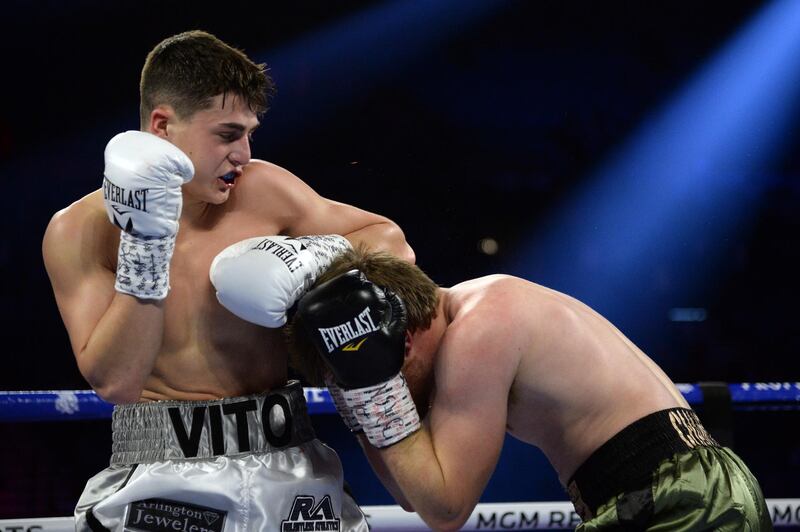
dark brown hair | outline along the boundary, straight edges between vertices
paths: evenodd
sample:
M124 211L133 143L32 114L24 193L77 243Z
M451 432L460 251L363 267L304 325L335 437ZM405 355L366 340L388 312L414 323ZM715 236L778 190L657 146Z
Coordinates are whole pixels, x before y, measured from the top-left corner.
M197 111L209 108L214 97L220 94L230 94L243 98L251 110L259 116L267 111L269 98L274 92L274 84L266 72L266 64L255 64L241 51L228 45L216 37L204 31L194 30L169 37L155 46L147 56L141 75L140 86L140 119L143 127L148 123L151 111L161 104L171 105L181 119L188 119Z
M317 278L314 287L354 269L360 270L373 283L383 288L391 290L400 297L406 307L409 331L423 330L428 328L436 314L439 297L438 287L421 269L386 252L372 252L359 245L356 249L347 251L336 258L328 268ZM294 316L289 321L285 329L289 349L291 366L303 376L311 386L324 386L324 377L326 367L306 334L300 316Z

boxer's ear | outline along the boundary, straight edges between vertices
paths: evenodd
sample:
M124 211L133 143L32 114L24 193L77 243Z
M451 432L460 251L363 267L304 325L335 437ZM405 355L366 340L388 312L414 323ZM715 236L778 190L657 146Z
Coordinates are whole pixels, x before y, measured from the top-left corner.
M176 114L174 110L170 105L162 104L152 110L148 122L146 131L162 138L168 138L168 125L175 120Z

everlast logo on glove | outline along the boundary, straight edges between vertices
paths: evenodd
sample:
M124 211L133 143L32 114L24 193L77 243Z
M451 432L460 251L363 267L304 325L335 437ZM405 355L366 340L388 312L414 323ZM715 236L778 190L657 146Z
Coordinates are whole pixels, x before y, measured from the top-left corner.
M150 189L138 189L130 190L117 186L106 178L103 179L103 194L104 200L109 201L135 209L140 211L147 212L147 195Z
M257 250L266 251L270 253L281 260L292 273L303 265L299 262L297 253L295 249L290 247L281 245L279 242L272 238L266 238L255 245L252 249Z
M370 313L371 309L367 307L354 318L344 323L328 328L318 328L319 333L329 353L346 343L373 332L377 331L379 328L374 322ZM357 351L363 341L357 344L351 344L343 348L344 351Z

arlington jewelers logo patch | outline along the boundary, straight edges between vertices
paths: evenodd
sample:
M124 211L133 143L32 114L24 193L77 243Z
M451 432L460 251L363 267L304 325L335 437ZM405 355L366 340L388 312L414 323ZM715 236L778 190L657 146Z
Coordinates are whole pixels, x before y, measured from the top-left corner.
M134 502L128 505L126 524L126 529L150 532L182 531L189 532L222 532L227 512L211 508L188 504L184 502L153 498Z

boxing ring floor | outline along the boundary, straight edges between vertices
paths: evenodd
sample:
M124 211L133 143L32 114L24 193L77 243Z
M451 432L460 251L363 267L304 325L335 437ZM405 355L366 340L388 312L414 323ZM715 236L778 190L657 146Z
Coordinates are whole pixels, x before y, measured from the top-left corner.
M103 421L110 418L113 407L99 398L91 390L29 391L0 392L0 426L8 427L45 425L49 422L98 423L106 425ZM719 414L721 404L723 409L778 415L785 411L800 412L800 382L726 384L716 383L711 387L700 384L679 384L678 387L693 407L713 406ZM572 530L580 522L570 503L564 499L551 501L480 502L462 530ZM374 531L407 531L428 529L416 514L406 512L398 506L379 504L366 504L362 506ZM32 531L50 532L74 530L71 516L55 517L35 517L30 509L20 506L13 509L13 518L0 520L0 532L21 532ZM790 493L771 493L762 483L774 525L782 530L800 530L800 483L796 483ZM310 413L329 425L340 423L326 389L306 388L305 393ZM0 495L7 489L13 489L14 479L0 479ZM346 478L350 479L352 473L347 456L342 456ZM329 441L324 431L318 430L318 436L342 453L334 443ZM55 453L64 446L57 441L48 441ZM60 490L57 479L49 488L56 494ZM108 446L103 457L96 457L98 461L107 460L111 450ZM81 485L95 470L84 478L74 480ZM720 388L723 398L720 403Z

